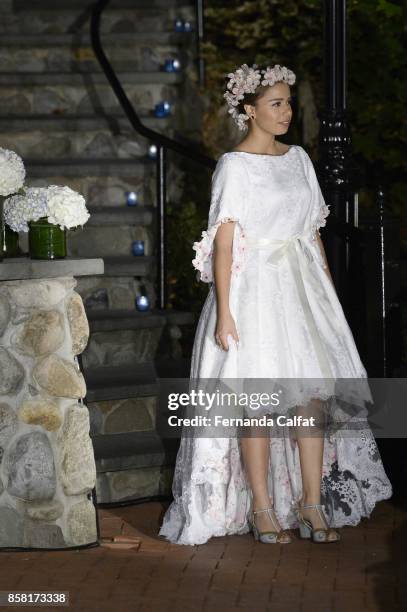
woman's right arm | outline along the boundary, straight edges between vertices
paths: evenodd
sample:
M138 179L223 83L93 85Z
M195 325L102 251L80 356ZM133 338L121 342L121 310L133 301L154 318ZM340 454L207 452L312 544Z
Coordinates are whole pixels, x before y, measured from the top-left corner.
M235 225L235 221L220 223L214 241L213 265L217 307L217 320L215 334L216 341L225 351L229 350L227 338L229 334L232 336L235 342L239 343L235 322L230 311L229 302L229 297L231 280L232 254L233 240Z

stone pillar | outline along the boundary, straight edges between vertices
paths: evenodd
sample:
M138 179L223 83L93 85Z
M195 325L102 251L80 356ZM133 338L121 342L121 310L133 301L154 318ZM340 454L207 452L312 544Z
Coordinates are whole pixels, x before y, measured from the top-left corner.
M0 283L0 547L26 547L57 548L89 544L97 541L96 513L91 494L97 478L92 444L89 434L89 419L88 410L82 401L86 394L85 381L79 369L76 357L86 346L89 335L89 327L81 297L75 290L76 282L72 275L53 278L33 278L6 280ZM55 273L60 268L62 272L71 262L39 262L37 268L49 267ZM103 261L90 259L89 274L103 273ZM0 279L7 267L13 263L5 261L0 267ZM31 276L35 276L35 263L29 265Z

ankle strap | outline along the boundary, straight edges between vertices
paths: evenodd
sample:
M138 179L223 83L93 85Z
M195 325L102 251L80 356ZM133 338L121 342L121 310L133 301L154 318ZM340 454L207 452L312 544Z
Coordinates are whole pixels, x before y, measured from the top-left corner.
M252 511L253 515L260 513L271 511L269 510L274 511L274 507L272 505L271 507L254 511L254 510Z
M322 504L306 504L308 505L303 505L300 507L305 508L318 508L322 507Z

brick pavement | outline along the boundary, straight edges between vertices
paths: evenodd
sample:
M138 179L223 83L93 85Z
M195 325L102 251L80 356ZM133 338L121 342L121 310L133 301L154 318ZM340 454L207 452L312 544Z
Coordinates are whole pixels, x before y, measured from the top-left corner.
M102 536L129 535L140 538L139 546L131 550L109 548L102 546L75 551L1 552L0 590L21 589L68 590L70 594L70 610L96 612L171 612L228 611L316 612L407 611L407 511L391 502L382 502L375 509L370 520L364 520L355 528L342 528L342 541L328 545L318 545L297 539L290 545L265 545L255 542L251 535L216 538L204 545L192 547L172 545L156 537L157 530L163 511L163 504L154 503L103 510L99 512ZM43 611L69 609L42 607Z

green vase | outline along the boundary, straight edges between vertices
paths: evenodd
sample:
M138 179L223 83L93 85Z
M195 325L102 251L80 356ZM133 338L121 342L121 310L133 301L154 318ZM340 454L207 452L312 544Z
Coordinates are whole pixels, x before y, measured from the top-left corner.
M56 259L62 259L66 257L66 230L61 230L59 226L49 223L46 218L42 218L37 221L30 222L29 227L29 248L30 258L35 259L51 260Z
M2 250L3 258L17 257L19 254L19 234L13 230L3 221L2 236Z

